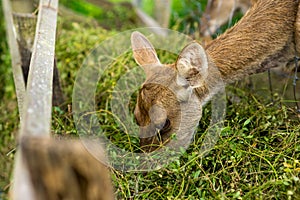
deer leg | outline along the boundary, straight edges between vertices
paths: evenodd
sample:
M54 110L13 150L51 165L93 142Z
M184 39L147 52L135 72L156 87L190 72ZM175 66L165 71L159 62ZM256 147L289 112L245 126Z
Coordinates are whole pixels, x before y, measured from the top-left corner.
M271 99L272 104L274 105L273 92L272 82L271 73L270 69L268 69L268 75L269 87L270 91Z
M299 79L297 75L298 71L298 62L300 59L298 56L295 56L295 73L293 83L293 87L294 97L296 105L297 112L300 113L300 108L297 101L296 88L296 83L298 79Z

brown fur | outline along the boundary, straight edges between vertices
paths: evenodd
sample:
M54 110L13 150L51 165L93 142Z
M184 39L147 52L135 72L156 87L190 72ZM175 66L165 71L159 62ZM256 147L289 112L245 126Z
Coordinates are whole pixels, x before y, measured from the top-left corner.
M295 34L296 50L298 54L299 57L300 47L300 4L298 4L298 10L295 26L296 27Z
M209 44L204 51L200 44L194 42L183 49L174 65L167 66L160 63L153 47L147 39L142 35L135 32L132 36L132 43L135 59L145 70L147 78L139 94L135 112L135 116L138 122L141 126L141 146L147 146L153 144L163 144L168 143L170 147L188 145L193 136L193 130L201 118L202 106L213 95L218 91L222 84L222 82L227 83L240 79L250 74L262 72L270 68L283 65L292 62L300 47L298 42L300 37L300 15L298 11L299 4L297 0L258 0L237 24ZM166 125L156 125L155 118L149 117L149 110L156 104L163 106L164 110L158 109L154 116L159 116L160 119L164 119ZM177 142L170 140L170 135L176 132ZM151 151L158 147L146 147L145 151ZM152 57L144 58L149 55Z
M108 168L100 162L106 159L101 153L101 160L97 160L86 148L80 141L72 141L56 140L45 138L27 137L22 138L20 146L24 158L24 162L27 167L32 188L31 189L34 193L35 199L52 200L62 199L85 200L110 200L114 199L113 189Z

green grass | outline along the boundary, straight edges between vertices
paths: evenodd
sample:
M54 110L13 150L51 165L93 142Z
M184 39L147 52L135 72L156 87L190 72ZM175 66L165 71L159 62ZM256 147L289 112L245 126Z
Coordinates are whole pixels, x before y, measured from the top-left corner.
M207 156L203 157L199 153L207 125L209 122L207 114L209 109L204 110L204 117L201 122L200 127L193 143L182 158L161 170L145 174L135 173L131 173L123 174L119 172L114 172L117 194L120 199L131 197L138 199L242 199L296 199L300 198L299 178L300 168L299 158L300 144L299 136L300 128L298 120L292 121L289 116L294 114L289 109L283 106L279 110L276 106L268 106L258 102L258 105L252 102L250 96L239 103L228 106L227 116L225 122L225 127L217 144ZM243 95L252 95L245 92ZM252 97L257 101L256 97Z
M293 108L282 104L283 100L277 96L273 106L268 99L245 87L240 87L238 83L227 87L227 107L223 130L215 147L203 158L200 153L200 148L209 127L211 111L209 103L203 111L203 116L192 144L180 159L159 170L146 173L124 173L111 169L113 182L115 189L115 194L118 199L252 199L300 199L300 130L299 117ZM116 31L107 31L100 27L95 27L88 22L84 24L72 23L59 18L56 54L61 77L63 89L67 99L67 104L71 104L72 90L77 73L84 59L95 45L117 33ZM1 38L0 43L0 79L2 84L0 96L1 100L0 109L0 173L0 189L7 194L11 174L16 140L15 136L19 127L17 107L7 46L6 41ZM129 150L129 142L132 141L134 146L138 149L138 138L126 138L123 131L119 130L110 113L109 103L112 96L113 87L120 76L127 71L122 67L134 63L130 52L116 59L114 66L103 78L97 89L97 104L101 123L105 126L107 135L114 143ZM58 137L78 137L71 111L62 110L54 107L52 121L52 133ZM162 61L170 62L174 57L170 57L161 52ZM4 36L3 24L0 28L0 36Z

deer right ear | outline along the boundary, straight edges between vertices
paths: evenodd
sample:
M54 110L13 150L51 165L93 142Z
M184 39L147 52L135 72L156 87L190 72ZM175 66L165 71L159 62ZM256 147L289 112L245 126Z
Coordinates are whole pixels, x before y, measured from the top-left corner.
M157 54L153 46L152 45L144 35L139 32L136 31L132 33L131 38L131 44L133 51L133 55L135 60L140 66L144 66L156 64L161 64L157 56Z
M178 58L176 62L176 68L178 72L177 83L180 85L188 85L193 88L195 88L201 86L207 77L208 73L208 62L207 57L205 51L202 46L198 43L196 42L192 42L192 43L188 45L183 49Z

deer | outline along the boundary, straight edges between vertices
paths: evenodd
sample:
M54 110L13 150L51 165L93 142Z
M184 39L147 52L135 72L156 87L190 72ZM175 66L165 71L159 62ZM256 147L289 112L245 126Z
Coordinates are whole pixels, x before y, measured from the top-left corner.
M239 22L204 47L198 41L194 41L183 48L179 54L175 63L166 65L161 63L153 46L145 36L138 32L133 32L131 36L131 44L135 61L143 68L146 78L138 93L134 114L139 130L140 146L143 151L150 152L165 146L174 146L176 142L172 139L174 134L179 144L184 146L191 143L194 132L189 130L197 126L202 116L202 108L220 89L220 83L228 84L241 79L252 74L264 72L268 69L294 62L295 56L299 56L300 48L300 23L299 2L295 0L257 0Z
M209 0L200 20L201 24L200 31L200 37L203 38L204 43L207 43L212 40L211 36L216 33L219 28L227 22L232 20L232 18L235 12L239 10L242 14L245 14L251 6L252 5L254 4L256 0Z

